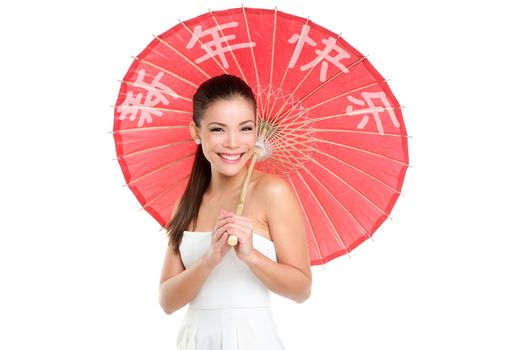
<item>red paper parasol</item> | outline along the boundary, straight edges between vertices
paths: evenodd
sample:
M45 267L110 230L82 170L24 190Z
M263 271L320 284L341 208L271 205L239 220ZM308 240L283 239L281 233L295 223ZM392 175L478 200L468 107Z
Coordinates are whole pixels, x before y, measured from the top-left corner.
M257 119L259 142L265 151L255 165L256 169L280 176L288 181L299 199L302 207L312 265L323 264L353 249L372 235L388 216L399 196L408 164L407 136L400 107L385 80L363 55L334 33L306 19L275 10L238 8L204 14L179 24L155 38L135 59L123 80L115 107L114 134L117 156L127 184L144 208L164 227L169 220L173 204L186 187L197 146L191 138L188 127L192 117L192 97L199 84L210 77L226 73L236 75L246 80L256 93L258 108Z

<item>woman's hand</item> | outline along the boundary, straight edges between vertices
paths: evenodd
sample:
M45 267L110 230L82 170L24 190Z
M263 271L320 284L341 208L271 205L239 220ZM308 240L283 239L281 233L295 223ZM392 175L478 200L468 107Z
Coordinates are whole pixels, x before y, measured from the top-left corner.
M253 246L253 225L250 219L246 217L241 216L231 213L233 218L233 222L230 229L227 230L228 234L232 234L238 237L238 244L234 248L238 258L243 262L247 262L252 256L255 252Z
M228 234L227 230L230 229L234 220L233 217L233 213L222 210L220 214L217 219L216 224L212 233L211 241L211 245L207 253L204 258L204 262L209 266L213 268L221 262L223 258L230 248L230 247L227 243Z

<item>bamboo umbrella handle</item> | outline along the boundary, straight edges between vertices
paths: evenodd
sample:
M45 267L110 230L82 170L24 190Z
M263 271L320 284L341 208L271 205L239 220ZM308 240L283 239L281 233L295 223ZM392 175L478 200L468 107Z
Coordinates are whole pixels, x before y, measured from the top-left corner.
M251 161L246 175L243 184L240 197L240 201L236 209L235 214L237 215L241 215L243 211L247 194L248 186L250 178L254 168L255 162L256 164L257 159L263 150L260 146L257 146L251 158ZM229 235L227 241L229 245L233 247L238 244L238 240L237 236L233 235ZM262 131L260 138L264 138L267 129L265 127Z

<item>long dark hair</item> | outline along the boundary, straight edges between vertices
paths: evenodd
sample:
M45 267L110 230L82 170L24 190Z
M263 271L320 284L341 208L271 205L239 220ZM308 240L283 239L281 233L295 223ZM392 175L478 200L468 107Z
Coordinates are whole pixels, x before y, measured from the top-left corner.
M209 162L205 157L202 150L202 146L199 143L194 160L189 180L186 188L182 196L177 210L166 227L169 244L177 255L181 253L179 249L183 234L193 220L193 226L190 230L194 230L203 196L211 180L211 167ZM241 79L232 75L226 74L214 77L202 83L198 88L193 97L193 122L200 128L203 115L207 108L215 102L222 100L228 100L238 96L243 97L253 105L255 115L256 103L253 91L248 84Z

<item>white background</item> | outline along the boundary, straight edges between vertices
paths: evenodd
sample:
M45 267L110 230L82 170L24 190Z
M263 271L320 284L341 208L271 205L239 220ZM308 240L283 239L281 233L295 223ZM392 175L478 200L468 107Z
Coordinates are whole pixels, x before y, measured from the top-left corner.
M524 92L523 14L512 1L470 2L344 1L245 1L244 6L274 8L301 16L337 32L370 60L389 83L404 109L412 168L408 170L402 196L392 212L394 220L384 223L372 240L323 267L315 267L312 298L301 304L273 295L274 314L287 349L525 349L525 316L523 200L525 196L523 162ZM0 5L1 66L0 183L1 188L0 253L0 349L175 349L175 338L184 310L165 316L158 303L158 282L167 241L156 222L144 211L127 187L116 160L112 135L113 109L121 79L138 53L158 34L203 12L241 6L238 1L149 1L88 2L26 1Z

